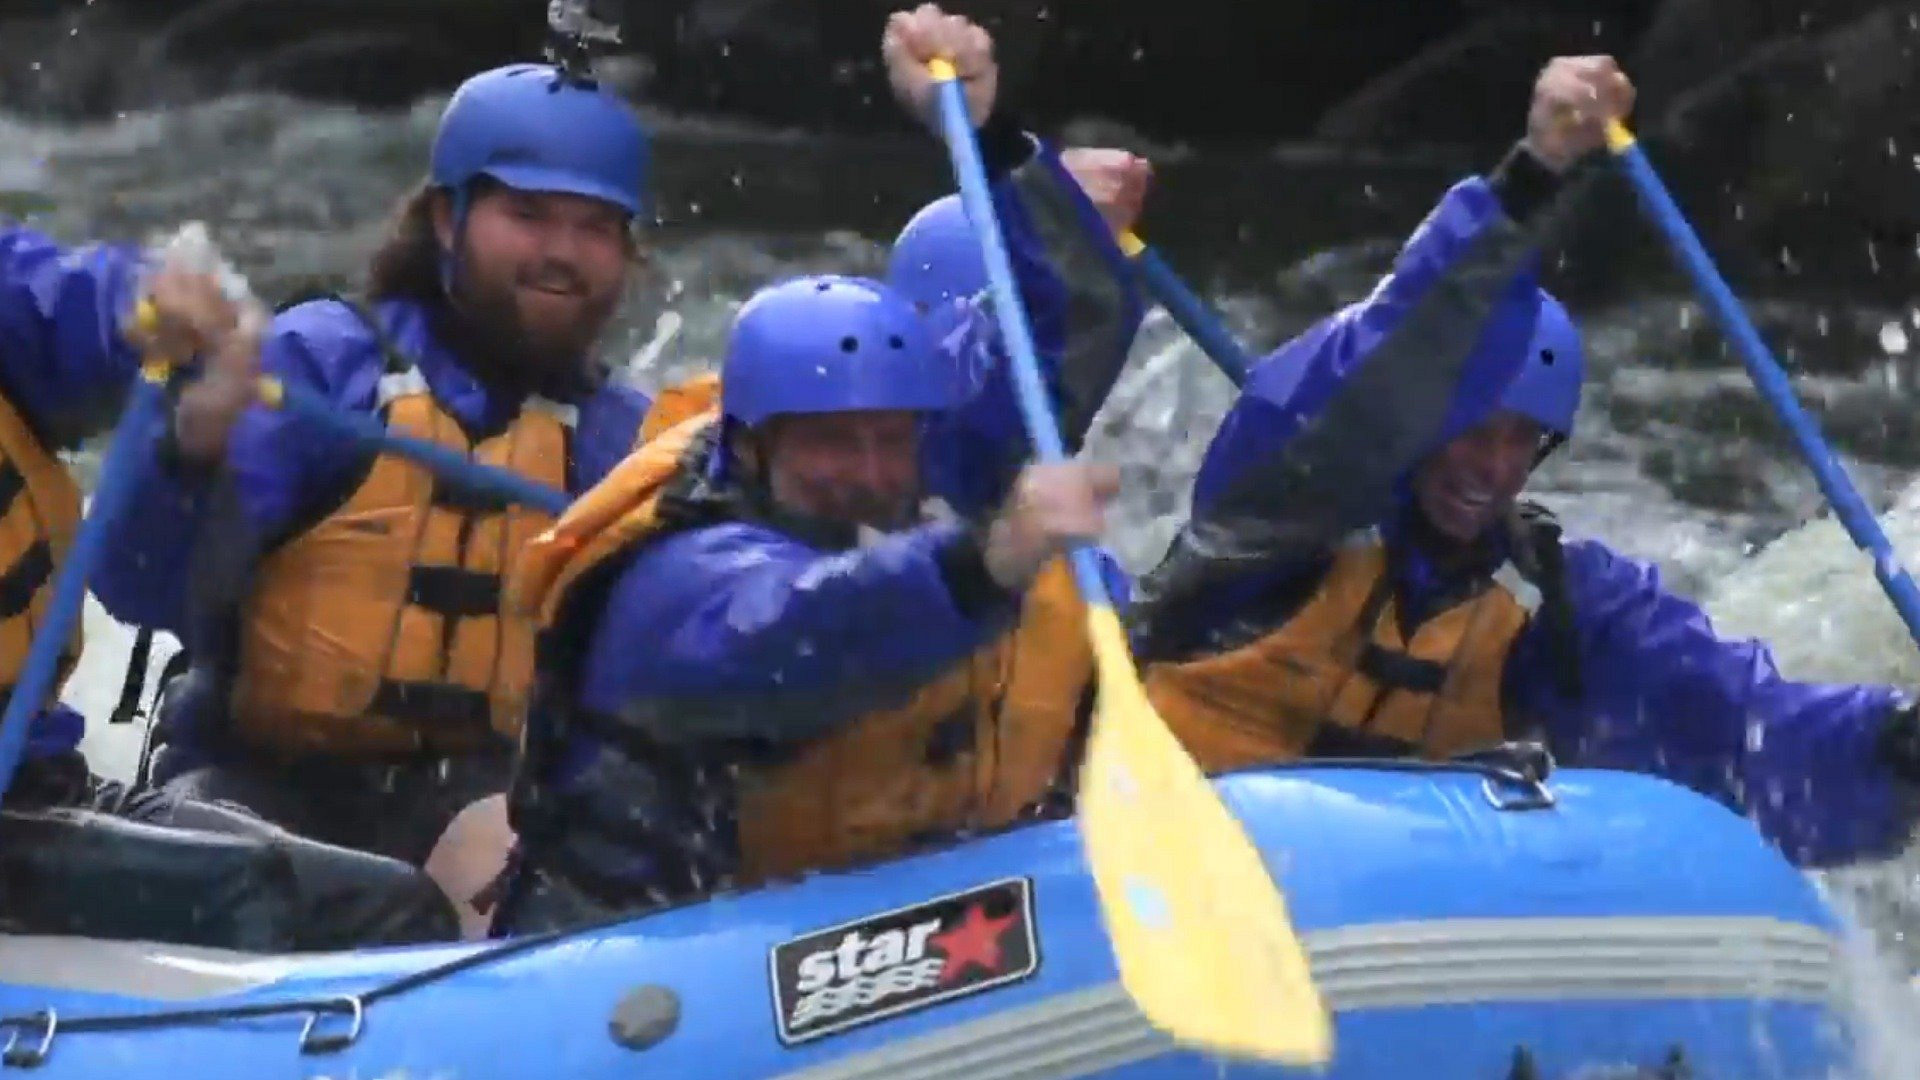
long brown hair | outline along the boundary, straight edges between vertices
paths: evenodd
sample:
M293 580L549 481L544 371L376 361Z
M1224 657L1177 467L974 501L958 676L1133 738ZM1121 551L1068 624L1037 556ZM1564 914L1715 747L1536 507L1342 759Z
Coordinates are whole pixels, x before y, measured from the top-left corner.
M408 299L432 302L442 298L441 251L433 220L435 200L442 195L428 180L422 180L398 201L386 227L384 237L369 261L366 284L367 296L372 299Z
M366 284L369 299L409 299L432 302L443 299L442 252L433 222L436 200L447 196L425 178L398 200L387 224L382 241L370 259ZM638 269L646 264L646 252L640 243L638 225L628 229L627 242L629 264ZM498 184L486 177L476 178L469 190L469 199L477 199Z

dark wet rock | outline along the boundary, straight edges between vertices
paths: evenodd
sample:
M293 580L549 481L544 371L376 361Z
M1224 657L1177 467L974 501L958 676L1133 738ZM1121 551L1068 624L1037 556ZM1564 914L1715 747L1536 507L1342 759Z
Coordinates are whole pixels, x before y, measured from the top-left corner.
M1887 357L1881 338L1882 329L1894 312L1822 302L1761 301L1747 304L1748 315L1782 367L1791 374L1859 377L1884 364ZM1639 363L1678 370L1703 370L1740 367L1743 362L1716 321L1696 302L1682 307L1680 317L1644 327Z
M1044 128L1090 114L1115 118L1157 144L1317 145L1347 152L1449 147L1438 159L1482 166L1520 133L1527 89L1540 64L1553 53L1612 52L1623 57L1644 91L1635 124L1712 249L1741 286L1892 301L1920 289L1920 199L1912 196L1920 154L1920 11L1886 0L1432 0L1395 6L1204 0L1116 9L1104 0L951 0L995 28L1013 99ZM11 107L44 116L83 116L249 90L279 91L382 108L448 89L473 69L537 54L545 30L538 0L15 0L0 7L0 92ZM884 15L902 0L625 0L625 41L638 55L621 84L667 110L731 116L815 132L904 134L908 126L890 103L874 48ZM1623 185L1604 190L1557 262L1555 282L1574 294L1677 281ZM1277 242L1241 182L1219 210L1180 223L1232 248Z
M1649 476L1665 485L1676 498L1702 509L1727 512L1763 513L1776 509L1765 464L1749 451L1734 447L1695 444L1684 446L1655 446L1642 458L1642 467Z

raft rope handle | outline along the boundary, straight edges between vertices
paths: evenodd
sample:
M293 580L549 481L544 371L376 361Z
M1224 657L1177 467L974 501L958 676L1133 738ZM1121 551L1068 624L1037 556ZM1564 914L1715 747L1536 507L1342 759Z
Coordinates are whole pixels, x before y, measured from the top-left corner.
M441 981L464 972L538 950L578 936L597 933L633 922L636 916L628 914L577 927L513 939L384 983L360 994L165 1011L88 1016L57 1023L58 1031L74 1033L130 1031L286 1015L308 1014L299 1039L302 1053L314 1055L336 1052L353 1044L364 1030L366 1009L376 1003ZM1386 759L1308 759L1288 765L1290 769L1352 768L1416 773L1472 771L1493 782L1536 785L1544 791L1545 773L1495 759L1469 756L1442 761ZM28 1014L0 1018L0 1029L12 1032L0 1056L0 1068L33 1068L44 1062L55 1038L57 1017L52 1008ZM314 1036L320 1015L350 1015L348 1032ZM40 1030L40 1045L32 1050L16 1046L23 1034ZM700 897L672 907L704 902L709 897ZM1540 756L1551 768L1551 757L1542 750ZM1507 749L1503 747L1481 753L1492 755Z
M49 1009L23 1019L40 1023L43 1027L37 1047L30 1048L18 1046L24 1027L16 1027L0 1052L0 1067L13 1068L33 1068L44 1062L50 1051L58 1026L57 1011ZM11 1020L0 1023L12 1024Z
M309 1012L301 1033L299 1047L301 1053L311 1055L335 1052L350 1046L357 1041L364 1027L365 1003L361 997L349 995L334 999L324 1008L316 1008ZM323 1015L344 1010L349 1017L349 1026L345 1032L314 1034Z
M381 984L364 993L152 1012L94 1015L58 1022L58 1030L65 1033L118 1032L213 1023L226 1020L305 1014L309 1015L301 1034L300 1050L308 1054L324 1054L344 1049L357 1040L364 1028L365 1012L369 1006L470 970L549 946L577 936L602 932L634 921L635 915L628 914L585 925L511 940ZM33 1068L44 1062L52 1047L57 1013L52 1008L0 1019L0 1030L12 1031L4 1051L0 1051L0 1068ZM313 1036L319 1014L350 1015L348 1032ZM31 1051L16 1047L22 1032L43 1031L40 1046ZM705 896L686 903L704 902Z
M1486 795L1498 810L1518 810L1550 808L1557 802L1546 783L1554 764L1551 754L1544 746L1532 743L1504 743L1494 747L1438 761L1390 758L1336 757L1304 759L1279 767L1290 770L1310 770L1337 768L1416 773L1470 772L1483 776ZM1227 771L1219 775L1251 771L1273 771L1274 766L1262 765ZM1526 793L1517 797L1501 795L1495 784L1522 790Z

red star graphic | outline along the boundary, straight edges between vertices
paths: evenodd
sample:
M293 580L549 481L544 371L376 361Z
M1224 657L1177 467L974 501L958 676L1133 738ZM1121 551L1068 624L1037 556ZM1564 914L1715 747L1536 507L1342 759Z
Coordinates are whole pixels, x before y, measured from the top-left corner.
M957 979L969 966L978 966L990 974L1000 967L1000 935L1017 920L1014 912L998 918L987 917L982 906L976 904L969 907L961 922L928 940L945 954L946 962L938 979L941 984Z

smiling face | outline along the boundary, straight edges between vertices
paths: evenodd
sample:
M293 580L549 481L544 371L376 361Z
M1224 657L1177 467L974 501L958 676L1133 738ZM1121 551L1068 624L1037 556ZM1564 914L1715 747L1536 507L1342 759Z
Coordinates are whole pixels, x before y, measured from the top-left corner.
M1418 508L1438 533L1463 543L1473 543L1508 512L1524 486L1540 454L1544 431L1538 423L1518 413L1503 411L1446 444L1423 463L1415 475L1413 487Z
M456 299L466 313L499 335L530 362L544 366L577 363L603 331L620 300L634 253L626 212L608 203L576 195L523 192L492 183L476 188L457 245ZM450 207L441 199L435 222L443 248L456 244Z
M784 510L835 523L893 529L908 521L916 505L920 480L919 450L920 414L903 410L780 416L770 420L764 428L768 488L775 504Z

